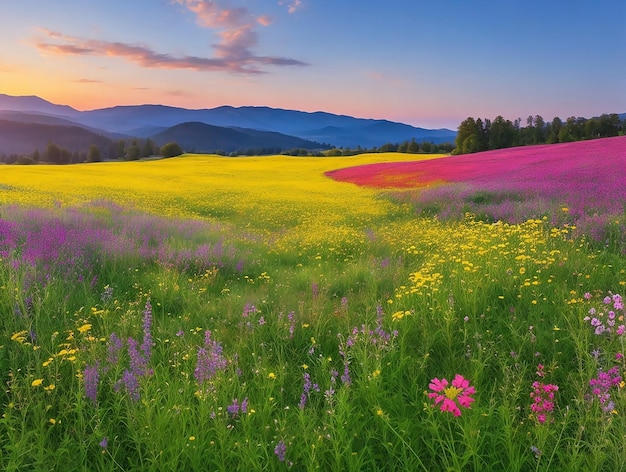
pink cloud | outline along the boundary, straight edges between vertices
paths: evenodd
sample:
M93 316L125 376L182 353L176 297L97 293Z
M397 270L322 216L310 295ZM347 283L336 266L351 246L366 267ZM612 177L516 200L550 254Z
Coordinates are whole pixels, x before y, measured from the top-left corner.
M216 51L216 57L226 61L230 64L245 64L249 69L253 63L280 65L305 65L301 62L293 59L254 56L252 50L258 43L258 34L256 29L258 25L269 26L274 19L268 15L257 16L244 7L233 7L228 0L173 0L185 7L196 15L197 21L200 26L218 30L217 35L219 42L213 45Z
M218 50L215 58L209 58L185 55L177 57L169 54L156 52L147 46L143 45L73 37L55 31L41 30L47 37L36 42L36 47L42 52L54 55L89 55L121 58L127 61L146 68L181 69L188 69L200 71L219 71L244 74L259 74L264 73L258 65L289 66L302 66L307 64L297 60L288 58L265 56L256 56L251 53L250 49L257 41L256 33L252 28L226 29L220 33L221 42L214 47Z
M272 23L273 19L271 16L267 15L262 15L264 16L261 16L256 19L257 23L261 24L263 26L268 26Z
M80 78L82 79L77 79L72 82L86 84L99 84L103 82L99 80L90 79L86 78Z
M279 5L287 5L288 13L292 14L299 10L304 6L302 0L292 0L288 2L284 1L280 0L282 1L279 1Z
M254 21L252 14L245 7L228 8L224 1L192 0L177 0L177 2L182 4L197 15L199 25L211 28L236 28L248 23Z
M293 0L288 6L288 12L290 13L294 13L302 7L302 1L300 0Z

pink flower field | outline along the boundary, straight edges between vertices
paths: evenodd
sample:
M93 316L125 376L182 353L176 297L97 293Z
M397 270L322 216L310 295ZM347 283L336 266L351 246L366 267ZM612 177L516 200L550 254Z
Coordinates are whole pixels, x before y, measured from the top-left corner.
M394 198L414 204L419 212L434 213L443 219L461 217L468 211L491 220L501 220L515 223L530 218L549 216L554 224L569 223L579 225L579 231L590 235L593 239L602 241L607 238L607 223L615 224L615 217L623 217L626 206L626 136L578 142L511 148L423 161L375 164L335 170L326 174L333 179L365 186L387 189L404 189L393 194ZM623 240L623 220L618 226L619 239ZM412 188L420 191L406 192Z

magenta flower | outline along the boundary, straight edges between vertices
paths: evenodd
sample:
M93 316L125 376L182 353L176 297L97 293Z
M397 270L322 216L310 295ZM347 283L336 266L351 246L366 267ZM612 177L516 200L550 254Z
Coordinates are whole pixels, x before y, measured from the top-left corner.
M533 391L529 394L532 401L530 407L531 410L539 424L544 424L550 420L549 423L553 421L550 415L551 415L554 410L556 405L555 400L555 394L559 389L558 385L554 384L546 384L542 382L536 381L532 384ZM545 375L544 366L539 363L536 374L543 378Z
M443 379L433 378L428 387L433 391L428 393L428 397L434 399L434 406L440 405L440 411L447 411L458 417L462 414L459 406L470 409L475 399L471 397L475 392L475 388L469 385L469 380L465 379L462 375L456 374L451 384L444 378Z

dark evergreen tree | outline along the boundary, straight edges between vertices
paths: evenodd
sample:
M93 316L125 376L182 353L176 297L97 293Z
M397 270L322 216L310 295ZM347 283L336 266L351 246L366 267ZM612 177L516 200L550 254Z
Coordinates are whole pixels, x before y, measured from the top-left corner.
M99 147L97 145L93 144L90 148L86 158L87 162L100 162L101 160L101 156Z

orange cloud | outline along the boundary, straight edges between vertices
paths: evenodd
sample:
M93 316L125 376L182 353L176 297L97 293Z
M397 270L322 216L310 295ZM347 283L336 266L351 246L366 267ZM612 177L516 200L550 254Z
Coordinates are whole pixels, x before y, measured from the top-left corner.
M183 55L179 57L164 53L159 53L144 45L80 38L66 35L55 31L41 30L46 37L36 41L36 47L42 52L55 55L89 55L96 56L117 57L146 68L181 69L188 69L200 71L219 71L244 74L261 74L265 72L258 67L262 65L283 66L303 66L308 64L297 60L288 58L264 56L255 56L250 51L250 47L257 43L256 33L250 28L228 29L220 33L221 41L216 47L218 57L210 58Z

